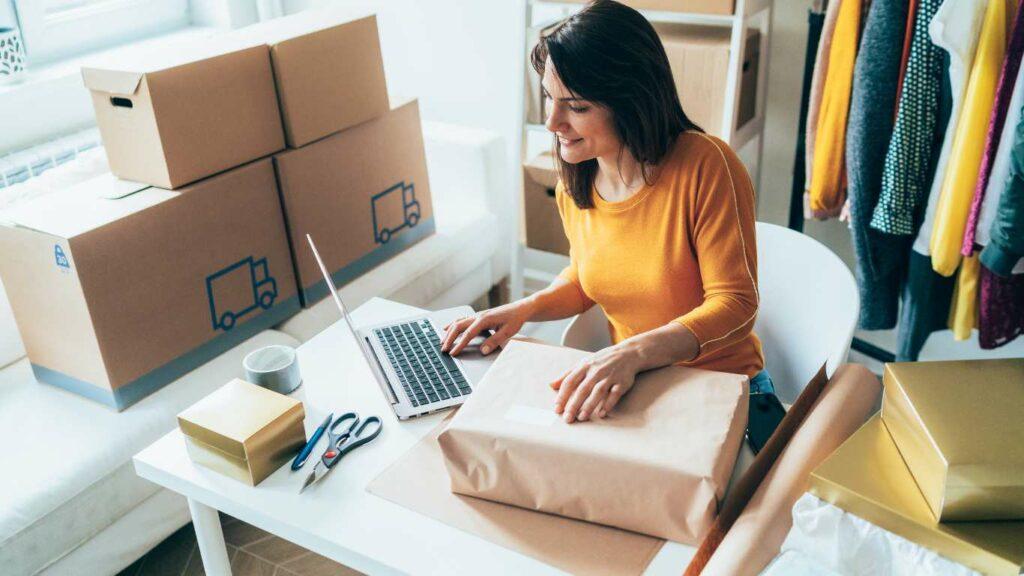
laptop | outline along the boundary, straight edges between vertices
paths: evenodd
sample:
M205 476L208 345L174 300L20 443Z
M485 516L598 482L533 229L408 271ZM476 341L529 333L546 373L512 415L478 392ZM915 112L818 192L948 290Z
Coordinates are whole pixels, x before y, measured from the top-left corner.
M463 306L417 315L399 320L356 328L331 279L311 236L307 233L307 239L322 274L345 325L355 338L380 388L400 420L416 417L462 404L472 392L476 383L480 381L496 355L482 356L476 347L484 340L479 336L456 358L441 352L440 347L444 334L443 327L453 320L473 314L472 307Z

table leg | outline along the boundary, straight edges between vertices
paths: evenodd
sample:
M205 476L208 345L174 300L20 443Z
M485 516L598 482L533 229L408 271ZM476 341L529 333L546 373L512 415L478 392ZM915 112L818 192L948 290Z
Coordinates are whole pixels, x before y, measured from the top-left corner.
M205 572L207 576L231 576L231 568L217 510L193 499L189 498L188 503Z

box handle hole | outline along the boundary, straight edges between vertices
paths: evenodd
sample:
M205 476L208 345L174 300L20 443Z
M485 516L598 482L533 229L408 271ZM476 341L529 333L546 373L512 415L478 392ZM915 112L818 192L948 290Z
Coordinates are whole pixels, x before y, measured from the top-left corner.
M547 195L552 198L556 197L556 192L554 188L547 188L546 191Z
M112 105L116 107L129 108L133 108L133 103L129 98L119 97L111 97L110 100Z

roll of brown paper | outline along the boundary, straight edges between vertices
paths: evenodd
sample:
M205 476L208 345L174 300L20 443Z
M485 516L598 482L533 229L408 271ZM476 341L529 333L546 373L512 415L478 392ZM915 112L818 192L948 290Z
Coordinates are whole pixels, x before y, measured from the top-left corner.
M777 553L791 526L791 507L806 490L810 472L866 421L877 410L882 386L877 377L862 365L848 364L840 367L830 380L825 381L824 367L804 390L775 433L724 503L718 518L686 571L686 575L743 575L760 573Z

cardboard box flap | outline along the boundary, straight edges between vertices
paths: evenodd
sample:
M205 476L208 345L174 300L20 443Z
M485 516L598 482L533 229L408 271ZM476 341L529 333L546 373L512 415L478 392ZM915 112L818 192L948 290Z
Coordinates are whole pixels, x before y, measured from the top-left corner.
M554 159L551 153L545 152L524 163L524 167L531 180L548 188L555 188L559 178Z
M93 79L103 86L118 88L129 83L125 80L109 80L117 74L135 74L141 76L216 57L252 49L269 50L263 43L251 38L224 35L219 37L184 38L169 43L170 45L149 46L136 50L121 50L95 57L86 61L82 68L82 72L88 86L93 89L88 83Z
M274 45L300 36L317 32L341 25L376 16L376 12L366 7L352 6L339 6L337 7L310 9L298 13L251 25L231 32L231 36L244 40Z
M180 193L151 187L141 183L119 180L106 173L76 185L18 204L0 213L0 220L12 225L64 238L72 238L173 198Z
M299 401L239 379L234 379L179 414L178 423L183 433L220 451L238 458L248 458L249 441L270 425L278 421L280 417L302 407Z
M139 72L108 70L91 68L81 68L84 84L89 90L121 95L135 95L143 75Z

